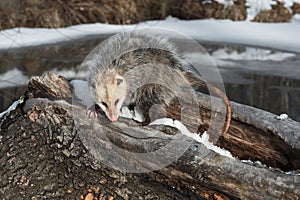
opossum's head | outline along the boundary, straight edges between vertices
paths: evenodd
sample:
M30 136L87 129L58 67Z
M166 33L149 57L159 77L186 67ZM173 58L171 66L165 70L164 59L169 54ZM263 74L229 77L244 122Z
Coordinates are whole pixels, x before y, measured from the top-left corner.
M123 76L119 75L114 69L110 69L103 73L101 77L98 81L96 85L95 97L96 102L99 106L105 113L108 118L113 122L117 121L119 116L120 116L120 111L125 100L127 93L127 84Z

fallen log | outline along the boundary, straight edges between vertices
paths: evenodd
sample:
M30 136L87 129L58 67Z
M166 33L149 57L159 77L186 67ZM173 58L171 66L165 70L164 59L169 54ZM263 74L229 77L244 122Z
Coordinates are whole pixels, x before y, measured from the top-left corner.
M281 199L300 199L300 178L299 174L300 164L300 124L290 119L278 120L275 115L258 109L231 102L233 119L228 133L218 138L215 144L228 150L235 158L223 156L207 148L204 144L200 143L170 127L152 126L142 127L132 126L131 120L123 119L116 123L108 123L104 116L99 115L99 119L89 119L85 113L87 109L78 102L74 101L73 88L65 78L51 74L47 74L41 77L35 77L30 81L27 92L16 109L8 113L1 119L0 128L0 195L2 199L138 199ZM211 111L211 102L206 95L199 94L198 99L201 106L200 133L211 124L211 115L218 115L218 108L222 106L222 102L217 100L213 101L215 110ZM156 152L166 146L173 151L164 151L162 157L147 157L152 152ZM128 173L136 170L146 173ZM123 155L123 150L131 153ZM208 133L214 135L213 129ZM165 161L175 161L169 163Z

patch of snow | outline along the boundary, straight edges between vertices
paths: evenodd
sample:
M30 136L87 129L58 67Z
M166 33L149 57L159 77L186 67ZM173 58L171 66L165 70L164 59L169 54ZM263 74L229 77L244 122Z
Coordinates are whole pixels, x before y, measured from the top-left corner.
M241 160L241 162L246 163L253 164L253 161L249 160Z
M194 134L194 137L193 138L197 141L204 144L207 148L216 152L223 156L227 156L226 157L234 159L234 158L230 152L226 150L214 145L213 143L209 141L209 136L206 132L206 130L202 135L201 137L199 134Z
M295 23L300 23L300 14L295 14L292 18L292 20L291 21Z
M224 5L225 8L234 4L234 0L214 0L217 2ZM206 3L212 3L212 0L205 0L203 3L205 4Z
M14 69L8 71L2 74L0 74L0 89L4 88L20 86L25 85L28 83L29 79L29 77L25 75L18 69L14 68Z
M12 103L8 109L0 113L0 119L7 113L15 109L20 102L20 100L16 100L16 101Z
M253 20L258 13L263 10L270 10L272 5L276 4L277 3L272 0L248 0L246 1L247 11L247 19L248 21Z
M291 171L284 173L290 175L295 175L300 176L300 173L296 171Z
M166 21L168 21L173 22L171 21L175 22L179 20L179 19L170 15L166 17L165 20Z
M198 142L203 144L207 148L223 156L225 156L234 159L234 158L230 152L226 150L216 146L211 142L209 140L209 136L206 131L200 137L200 135L195 133L191 133L186 127L186 126L181 123L180 121L171 119L169 118L161 118L163 119L158 119L150 123L150 125L159 125L163 124L164 125L168 125L172 127L174 127L180 130L182 134L184 134L192 138Z
M276 117L276 119L281 120L287 119L288 117L288 115L286 114L280 114L280 115Z
M214 59L237 60L259 60L263 61L268 60L277 61L281 61L287 58L297 56L293 53L287 53L269 50L256 48L248 47L246 47L245 51L241 52L239 52L236 50L231 50L227 48L222 48L215 51L211 53L212 58Z

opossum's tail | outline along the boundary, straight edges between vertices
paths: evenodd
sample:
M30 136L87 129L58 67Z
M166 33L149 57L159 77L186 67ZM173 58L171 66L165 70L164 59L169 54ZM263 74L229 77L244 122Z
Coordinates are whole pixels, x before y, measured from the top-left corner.
M226 118L227 118L225 126L222 134L225 135L228 131L230 126L231 120L231 110L230 101L224 92L218 88L210 84L209 84L202 80L194 77L190 73L186 72L185 74L186 74L188 79L191 84L192 87L200 87L206 90L209 90L213 92L218 96L223 99L224 102L226 106L227 110Z

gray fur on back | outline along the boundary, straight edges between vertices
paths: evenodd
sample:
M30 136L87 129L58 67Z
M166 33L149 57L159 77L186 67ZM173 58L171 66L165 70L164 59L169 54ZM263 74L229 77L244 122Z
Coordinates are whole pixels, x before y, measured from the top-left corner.
M86 64L89 66L89 73L90 71L89 82L90 92L94 100L98 89L96 85L103 80L104 73L109 69L114 69L122 76L129 80L129 86L127 89L126 103L133 96L139 97L133 93L139 88L146 84L153 83L161 85L166 90L161 90L161 100L167 104L174 96L176 96L191 102L192 92L192 88L182 71L190 71L188 62L183 58L183 54L177 49L175 44L166 37L160 34L150 34L140 31L134 32L124 32L113 36L103 42L97 47L92 52L88 57ZM126 71L129 67L131 70ZM154 49L154 53L150 52ZM124 73L124 67L126 72Z
M139 49L150 48L160 49L171 52L178 55L180 54L174 44L165 37L161 35L152 35L142 32L138 32L132 31L134 32L126 32L120 33L111 37L103 42L97 47L95 48L89 56L91 58L88 63L90 72L89 79L90 86L93 87L100 78L102 74L111 64L115 59L119 57L125 53Z

